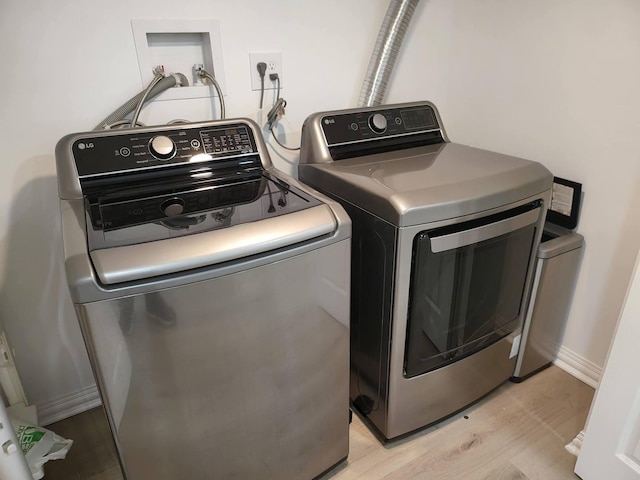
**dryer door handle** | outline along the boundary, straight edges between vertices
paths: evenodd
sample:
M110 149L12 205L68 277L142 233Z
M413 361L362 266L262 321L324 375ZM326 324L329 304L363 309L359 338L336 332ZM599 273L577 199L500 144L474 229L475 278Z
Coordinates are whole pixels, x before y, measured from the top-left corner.
M447 251L474 244L515 231L519 229L535 223L540 219L540 207L525 213L495 222L484 225L471 229L430 238L432 252L437 253Z

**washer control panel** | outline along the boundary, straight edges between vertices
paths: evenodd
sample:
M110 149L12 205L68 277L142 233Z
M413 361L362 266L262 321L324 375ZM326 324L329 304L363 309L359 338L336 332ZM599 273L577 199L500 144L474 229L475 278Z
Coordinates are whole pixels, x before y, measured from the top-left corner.
M431 107L426 105L410 107L381 109L377 111L352 112L325 116L321 119L322 127L328 146L333 146L410 134L429 132L440 130L435 113Z
M239 123L217 127L187 128L183 127L170 130L140 132L133 130L124 131L120 134L82 138L75 141L72 146L72 150L79 178L123 172L129 172L141 169L206 161L257 153L257 148L251 129L245 124Z

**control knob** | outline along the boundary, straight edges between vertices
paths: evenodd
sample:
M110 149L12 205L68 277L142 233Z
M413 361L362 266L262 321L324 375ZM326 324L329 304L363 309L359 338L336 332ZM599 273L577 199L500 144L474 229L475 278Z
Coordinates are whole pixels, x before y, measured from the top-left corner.
M166 200L160 205L160 209L167 217L179 215L183 213L184 209L185 202L180 198L174 197Z
M387 120L385 116L379 113L377 113L370 116L368 122L370 128L373 132L378 133L384 133L387 128Z
M157 159L166 160L171 158L175 155L176 151L176 147L173 141L168 137L163 135L159 135L152 138L149 144L149 150L152 155Z

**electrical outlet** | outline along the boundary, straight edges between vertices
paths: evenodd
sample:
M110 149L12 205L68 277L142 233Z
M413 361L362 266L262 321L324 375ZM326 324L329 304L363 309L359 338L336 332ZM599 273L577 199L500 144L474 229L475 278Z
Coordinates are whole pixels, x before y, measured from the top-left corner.
M276 82L270 80L269 75L272 74L277 73L280 81L280 88L282 88L283 82L282 60L282 56L280 52L269 52L265 53L250 53L250 66L252 90L261 90L261 80L257 68L257 63L264 62L267 66L264 82L264 90L277 88Z

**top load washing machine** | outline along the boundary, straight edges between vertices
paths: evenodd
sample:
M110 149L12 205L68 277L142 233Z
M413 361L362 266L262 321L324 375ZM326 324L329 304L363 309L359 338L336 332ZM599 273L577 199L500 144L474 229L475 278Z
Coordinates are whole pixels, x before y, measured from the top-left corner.
M526 301L529 294L535 253L541 237L553 176L539 163L449 142L436 107L428 101L404 104L317 113L307 118L303 126L299 179L340 202L352 219L351 362L350 397L353 405L384 439L392 439L434 423L466 407L510 377L514 370Z
M348 451L349 401L349 265L351 222L340 204L314 192L273 168L258 125L248 119L71 134L59 141L56 151L66 273L69 287L124 474L128 480L223 479L312 479L346 458Z

